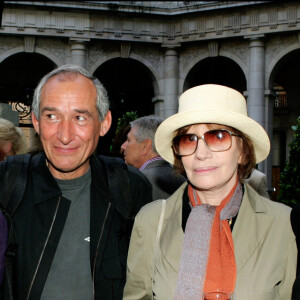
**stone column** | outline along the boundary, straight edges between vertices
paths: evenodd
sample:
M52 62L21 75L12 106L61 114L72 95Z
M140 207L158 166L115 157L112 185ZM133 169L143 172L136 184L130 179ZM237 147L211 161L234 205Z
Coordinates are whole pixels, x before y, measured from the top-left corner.
M249 72L248 95L248 99L247 103L248 111L248 115L259 123L265 128L265 113L264 90L264 67L265 63L264 50L264 41L260 38L251 38L249 46L250 50L249 65Z
M86 43L90 40L88 39L72 39L71 37L70 41L71 49L71 60L72 64L80 66L84 68L85 68L86 60Z
M257 121L261 126L266 127L265 120L265 115L264 78L264 68L265 64L264 47L264 43L261 37L250 37L249 48L250 48L249 55L249 78L247 94L248 96L247 102L248 116ZM260 163L258 167L260 171L265 173L265 167L264 163Z
M160 117L164 118L164 104L163 97L161 96L157 96L153 98L152 97L152 102L154 105L154 114Z
M172 47L168 46L165 51L164 72L164 117L166 118L176 113L178 109L178 90L179 70L179 66L178 53L174 46Z

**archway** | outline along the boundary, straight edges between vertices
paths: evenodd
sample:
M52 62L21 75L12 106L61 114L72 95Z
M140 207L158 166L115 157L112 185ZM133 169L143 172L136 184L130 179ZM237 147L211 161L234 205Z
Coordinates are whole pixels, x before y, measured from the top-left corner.
M226 57L219 56L217 57L209 57L204 59L199 62L192 68L188 74L184 83L183 91L195 86L210 83L223 85L231 87L237 90L242 93L247 90L247 84L245 76L242 70L239 65L232 60Z
M0 102L20 102L29 105L32 103L33 92L39 81L45 74L55 68L55 64L45 56L35 53L17 53L4 60L0 65Z
M49 59L41 54L20 52L12 55L7 58L0 63L0 102L9 107L8 103L12 105L12 109L18 111L19 125L23 130L27 139L29 152L36 148L39 142L35 135L32 125L31 118L31 107L34 90L41 78L57 66ZM3 117L9 118L6 113Z
M293 131L290 126L295 125L297 117L300 115L300 103L299 99L300 89L300 49L292 51L281 58L274 67L270 75L268 86L277 93L276 95L273 112L273 128L272 151L273 186L277 187L278 192L280 176L280 172L282 171L289 156L289 144L293 138Z
M98 149L98 153L109 155L109 149L113 139L114 139L118 118L122 117L125 112L136 111L139 117L155 113L152 99L154 97L153 80L152 75L148 68L141 63L133 59L127 58L114 58L104 63L95 71L94 76L98 78L103 84L107 90L110 102L110 108L112 112L113 119L113 123L111 128L105 137L101 138Z

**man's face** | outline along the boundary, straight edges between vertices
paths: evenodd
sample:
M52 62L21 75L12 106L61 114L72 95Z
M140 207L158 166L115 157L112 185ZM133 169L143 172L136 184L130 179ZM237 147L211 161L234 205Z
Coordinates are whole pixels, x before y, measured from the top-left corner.
M57 75L52 78L44 85L41 93L40 114L39 120L32 114L33 125L40 136L49 164L49 169L53 176L60 179L71 179L76 178L86 173L89 167L89 158L96 148L98 143L99 137L104 135L108 130L111 124L111 116L109 112L103 122L99 122L98 112L96 106L96 89L90 80L81 75L77 75L74 77L60 82Z
M131 129L127 135L127 140L123 143L121 147L121 151L123 152L125 161L127 165L128 164L134 166L134 167L139 168L143 165L142 156L142 152L144 147L144 143L143 142L139 143L136 139L134 135L136 131L136 129L135 128L131 128Z

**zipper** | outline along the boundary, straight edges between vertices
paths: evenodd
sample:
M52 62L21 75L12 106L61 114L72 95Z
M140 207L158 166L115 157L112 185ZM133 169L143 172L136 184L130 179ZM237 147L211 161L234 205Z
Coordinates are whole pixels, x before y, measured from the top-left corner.
M51 234L53 227L57 214L59 206L61 201L61 197L59 196L58 202L56 208L52 222L44 245L42 251L36 268L30 285L26 299L27 300L28 300L30 295L33 284L36 277L37 273L38 270L43 256L45 251L46 246L49 240L49 238Z
M105 214L105 216L101 230L99 239L97 245L95 257L93 265L93 273L92 271L93 276L92 280L93 282L93 297L95 300L95 274L96 262L99 249L100 243L102 238L105 225L108 215L111 205L110 201L109 203Z

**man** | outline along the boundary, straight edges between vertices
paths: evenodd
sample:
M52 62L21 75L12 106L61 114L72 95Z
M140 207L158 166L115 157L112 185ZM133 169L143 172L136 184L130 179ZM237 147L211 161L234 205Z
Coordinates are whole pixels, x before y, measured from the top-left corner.
M163 119L155 115L151 116L145 116L130 122L131 128L127 136L127 140L122 144L121 149L124 153L125 162L139 169L148 178L152 185L152 196L153 200L162 199L166 199L185 181L184 177L175 173L171 165L160 157L156 150L154 140L155 133L159 125L162 123Z
M110 128L112 120L106 91L99 81L82 68L70 65L66 65L58 68L43 77L35 91L32 107L33 108L32 119L33 125L41 140L45 152L32 157L26 190L22 202L13 217L13 224L15 239L18 246L13 276L15 280L14 295L16 300L33 299L62 299L66 300L83 299L122 299L126 273L126 261L129 238L122 209L115 201L109 188L105 165L101 160L93 155L100 136L104 136ZM132 168L128 168L129 188L133 208L131 218L138 212L141 206L151 201L151 186L143 175ZM7 281L3 289L6 294Z

